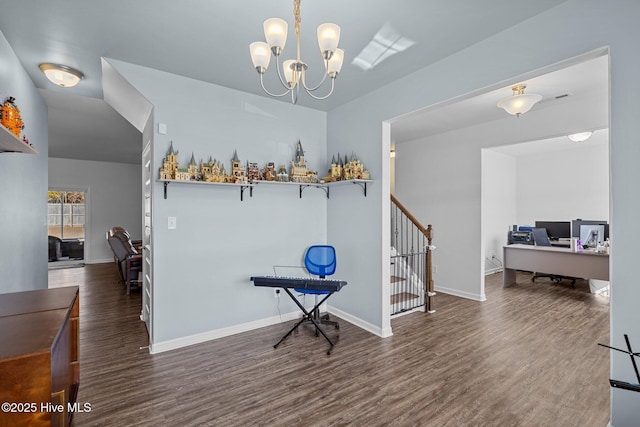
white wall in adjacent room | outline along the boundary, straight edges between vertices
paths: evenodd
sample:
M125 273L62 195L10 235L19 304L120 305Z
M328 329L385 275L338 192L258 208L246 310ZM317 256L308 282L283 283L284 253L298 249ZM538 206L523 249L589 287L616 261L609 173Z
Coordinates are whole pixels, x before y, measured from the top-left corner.
M568 221L574 219L609 220L609 156L607 139L604 143L590 144L588 140L572 149L517 156L517 225L534 225L535 221ZM608 130L598 132L606 134Z
M113 261L113 255L104 234L113 226L120 226L125 228L134 240L141 238L142 234L141 218L142 206L141 177L141 169L139 165L69 159L49 158L49 188L62 189L87 192L86 215L88 226L85 231L85 263L96 263Z

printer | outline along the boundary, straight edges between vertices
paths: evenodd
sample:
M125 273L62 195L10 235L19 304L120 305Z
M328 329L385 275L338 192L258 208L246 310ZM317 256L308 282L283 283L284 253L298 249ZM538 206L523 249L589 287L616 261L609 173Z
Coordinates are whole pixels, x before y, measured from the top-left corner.
M521 244L534 245L534 240L533 236L532 231L528 230L521 230L513 231L513 230L508 232L508 244Z

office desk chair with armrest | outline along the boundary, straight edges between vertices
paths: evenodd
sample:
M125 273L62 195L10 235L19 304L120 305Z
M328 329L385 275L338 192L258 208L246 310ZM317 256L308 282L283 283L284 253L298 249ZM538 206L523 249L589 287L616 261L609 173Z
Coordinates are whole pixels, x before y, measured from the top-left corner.
M304 263L307 270L310 274L315 275L322 279L335 273L337 263L335 247L327 245L313 245L308 248L305 255ZM328 312L320 316L319 308L316 308L312 314L317 323L321 324L332 325L335 329L339 329L339 324L335 321L331 321ZM298 293L306 295L315 295L315 306L318 307L318 295L327 295L331 292L306 289L293 289ZM319 334L316 328L316 336Z
M552 246L547 234L546 228L534 228L532 232L534 240L536 246ZM545 273L534 272L534 273L530 281L534 282L536 278L547 277L551 279L553 283L558 284L564 279L571 280L571 286L575 285L576 278Z

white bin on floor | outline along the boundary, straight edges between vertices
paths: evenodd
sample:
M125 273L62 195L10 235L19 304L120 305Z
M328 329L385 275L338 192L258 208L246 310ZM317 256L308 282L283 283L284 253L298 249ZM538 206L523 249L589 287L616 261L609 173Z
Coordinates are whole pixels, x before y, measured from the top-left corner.
M590 292L595 294L608 295L609 293L609 288L610 284L609 281L600 280L594 279L589 279L589 282Z

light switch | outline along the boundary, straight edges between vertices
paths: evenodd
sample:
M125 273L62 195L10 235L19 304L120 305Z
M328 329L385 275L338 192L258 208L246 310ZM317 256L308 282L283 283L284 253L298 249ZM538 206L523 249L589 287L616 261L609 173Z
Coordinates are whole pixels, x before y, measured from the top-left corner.
M163 135L167 133L167 127L165 123L159 123L158 126L158 133Z
M168 229L176 229L177 227L177 218L175 217L168 217Z

